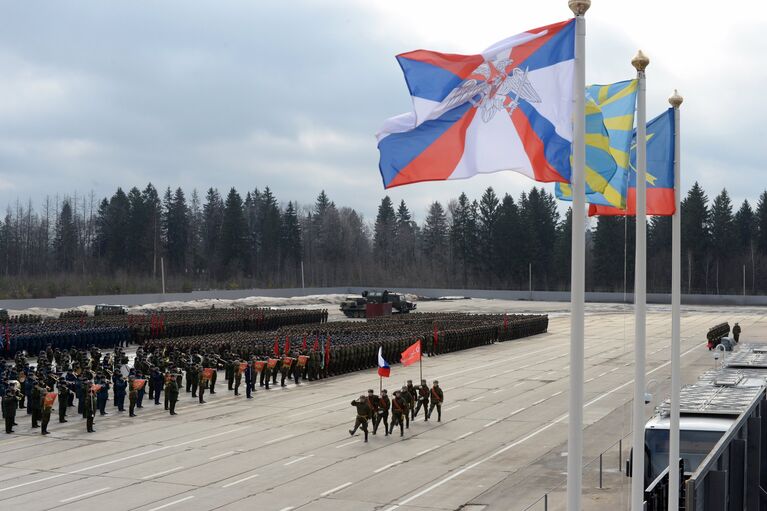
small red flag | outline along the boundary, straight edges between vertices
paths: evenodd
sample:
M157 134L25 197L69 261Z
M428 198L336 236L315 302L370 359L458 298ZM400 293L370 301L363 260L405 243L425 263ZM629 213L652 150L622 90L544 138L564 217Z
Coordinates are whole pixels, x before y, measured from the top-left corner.
M318 337L316 335L312 350L315 352L319 352L320 351L320 347Z
M307 336L306 333L303 337L302 350L304 352L306 352L307 348Z
M279 357L280 352L279 351L279 342L278 338L275 338L274 346L273 349L274 355L275 357Z
M404 366L408 366L414 363L419 361L421 358L421 343L420 339L406 349L401 355L401 362Z
M289 336L286 336L284 348L284 355L286 355L290 353L290 340Z
M327 367L329 363L330 359L330 348L331 338L328 334L325 349L325 367Z

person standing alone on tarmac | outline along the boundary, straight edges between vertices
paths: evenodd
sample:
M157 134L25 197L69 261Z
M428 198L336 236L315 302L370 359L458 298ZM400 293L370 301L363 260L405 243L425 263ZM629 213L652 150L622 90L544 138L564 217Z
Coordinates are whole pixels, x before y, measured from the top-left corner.
M735 343L738 343L741 332L741 328L737 322L736 322L733 327L732 332Z

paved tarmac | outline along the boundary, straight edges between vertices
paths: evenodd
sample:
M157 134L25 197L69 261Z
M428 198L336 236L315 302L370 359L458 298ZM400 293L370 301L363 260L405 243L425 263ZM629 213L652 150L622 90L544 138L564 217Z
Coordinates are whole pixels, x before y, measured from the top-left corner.
M125 510L226 509L367 511L463 510L544 510L542 496L548 492L548 509L563 509L567 438L569 317L552 317L548 334L425 359L422 372L428 380L439 379L446 395L442 422L424 422L422 413L403 437L371 436L369 444L347 434L355 415L349 401L380 383L375 370L268 391L257 391L253 400L231 395L220 373L217 393L201 405L182 391L175 418L149 400L133 419L109 406L110 416L96 418L96 433L86 434L84 421L71 408L68 424L59 424L53 416L48 438L31 432L29 416L20 413L15 435L0 436L0 509ZM632 314L594 312L587 316L585 463L603 453L603 489L599 489L598 462L587 465L584 475L584 509L626 509L630 481L619 472L618 441L630 433L630 406L633 389ZM684 382L688 382L714 363L704 345L707 328L721 321L740 321L746 341L767 340L767 326L760 312L721 308L716 311L687 311L682 317ZM648 379L657 380L656 401L667 394L670 317L665 311L648 314ZM392 366L392 375L383 385L390 390L420 376L418 366ZM622 463L631 437L623 441Z

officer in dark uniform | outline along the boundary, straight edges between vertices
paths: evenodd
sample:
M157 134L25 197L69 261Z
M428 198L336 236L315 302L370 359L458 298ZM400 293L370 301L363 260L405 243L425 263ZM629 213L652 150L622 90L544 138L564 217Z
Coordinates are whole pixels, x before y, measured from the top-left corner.
M59 423L64 423L68 422L66 419L66 412L70 397L72 393L70 391L66 382L64 381L60 381L57 386L58 392L58 403Z
M19 402L12 388L8 388L5 393L2 399L2 410L5 423L5 428L6 434L10 434L14 432L13 429L15 417Z
M241 363L238 358L237 360L234 360L234 394L235 396L239 395L239 388L241 384L242 374Z
M129 417L135 417L135 409L137 401L138 393L135 387L135 378L130 377L128 383L128 390L129 408Z
M409 417L409 411L408 406L402 396L403 392L406 393L406 391L402 391L396 390L394 393L394 397L391 401L392 420L389 432L391 434L396 426L399 425L400 431L400 437L404 436L404 428L403 419Z
M50 434L47 430L48 424L49 424L52 410L52 402L49 406L46 402L46 397L48 393L48 389L44 387L41 390L41 411L42 409L41 434L44 435Z
M96 394L90 382L87 382L85 388L84 414L86 419L87 432L91 433L96 431L93 428L94 420L97 408L97 403Z
M405 404L406 408L404 413L405 427L409 429L410 418L414 407L414 402L413 398L411 394L408 390L408 386L403 386L400 393L400 397Z
M737 322L733 325L732 332L735 343L739 342L739 338L741 333L741 328Z
M250 360L244 371L246 387L246 396L249 400L253 397L251 393L252 393L254 386L254 379L255 381L254 375L253 360Z
M33 376L31 379L33 383L29 398L29 403L31 407L31 414L32 428L38 428L39 426L38 422L41 417L41 386Z
M373 429L373 434L375 435L379 425L382 421L384 424L385 437L389 435L389 424L388 419L391 403L386 389L382 389L380 397L378 401L378 406L374 420Z
M176 415L175 408L177 400L179 395L179 391L177 383L175 379L171 379L165 386L165 391L168 397L170 415Z

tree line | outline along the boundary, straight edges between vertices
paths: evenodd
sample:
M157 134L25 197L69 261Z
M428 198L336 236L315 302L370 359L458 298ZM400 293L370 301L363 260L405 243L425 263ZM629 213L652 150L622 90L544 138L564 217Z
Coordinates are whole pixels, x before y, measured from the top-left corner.
M376 215L370 222L352 208L338 206L323 190L312 205L282 204L268 187L240 193L232 187L225 195L211 187L202 198L195 189L189 197L181 188L160 192L150 183L142 190L134 187L126 193L120 188L110 197L97 201L94 194L47 199L38 213L30 201L9 207L0 225L0 297L19 297L160 291L160 272L165 272L168 292L198 289L264 287L310 287L362 285L457 288L568 290L570 282L571 214L560 215L554 195L536 186L514 198L509 193L499 197L491 187L475 200L463 193L445 204L434 202L428 206L424 221L418 224L404 200L397 205L387 196L382 199ZM682 202L682 292L730 294L744 292L755 294L767 293L767 190L761 194L754 209L746 199L735 213L727 190L722 190L711 202L699 183L695 183ZM631 291L633 284L634 219L619 217L603 217L591 222L587 229L587 289L597 291ZM670 286L671 220L667 217L651 217L648 226L648 292L669 292Z

